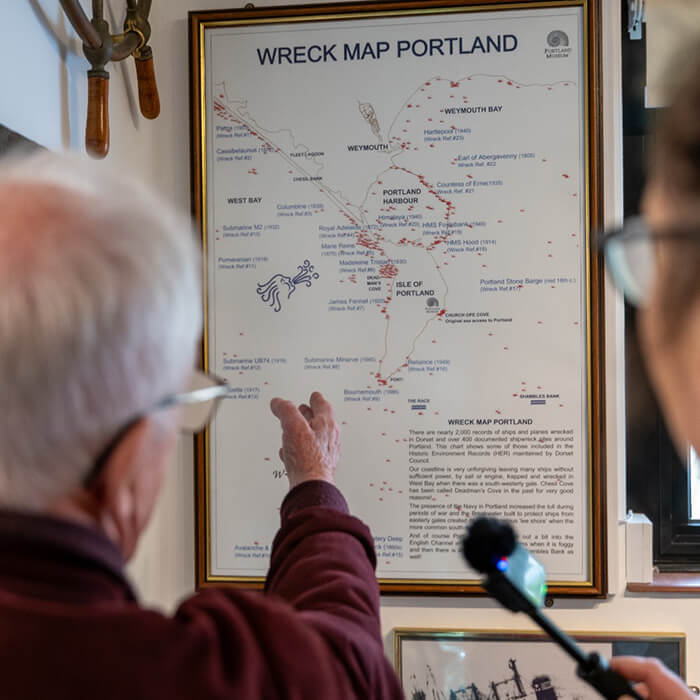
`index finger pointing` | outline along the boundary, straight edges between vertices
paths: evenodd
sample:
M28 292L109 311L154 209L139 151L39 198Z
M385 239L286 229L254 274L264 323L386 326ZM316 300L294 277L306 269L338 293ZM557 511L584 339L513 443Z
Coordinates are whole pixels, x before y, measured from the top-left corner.
M302 415L296 406L290 401L279 398L273 398L270 403L270 408L272 412L279 420L284 431L295 425L309 426L306 420Z
M333 410L331 405L323 396L320 392L313 392L310 397L310 406L315 416L324 415L329 419L333 419Z

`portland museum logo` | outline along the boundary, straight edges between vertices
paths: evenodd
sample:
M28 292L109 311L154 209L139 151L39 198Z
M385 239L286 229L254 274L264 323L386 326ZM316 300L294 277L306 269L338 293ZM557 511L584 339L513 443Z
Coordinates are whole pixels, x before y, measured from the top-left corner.
M547 48L545 48L545 55L547 59L558 58L568 58L572 51L569 45L569 37L563 30L551 30L547 36L546 40L547 44Z

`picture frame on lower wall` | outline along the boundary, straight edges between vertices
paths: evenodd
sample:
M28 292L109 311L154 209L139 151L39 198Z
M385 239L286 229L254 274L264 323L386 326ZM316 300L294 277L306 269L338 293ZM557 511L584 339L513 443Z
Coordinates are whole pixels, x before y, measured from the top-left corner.
M594 700L599 697L595 690L578 678L574 661L543 633L520 631L487 631L475 629L426 629L394 628L394 662L407 700L424 700L428 698L443 698L447 700L554 700L558 698L576 700ZM586 652L597 651L605 658L624 655L655 657L684 679L686 671L686 639L683 633L604 632L569 632Z

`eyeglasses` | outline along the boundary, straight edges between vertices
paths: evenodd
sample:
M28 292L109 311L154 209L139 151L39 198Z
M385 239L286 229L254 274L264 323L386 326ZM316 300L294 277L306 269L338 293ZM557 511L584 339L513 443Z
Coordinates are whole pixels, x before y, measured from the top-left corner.
M604 251L609 270L617 287L622 291L629 302L636 306L642 306L648 302L653 287L655 271L654 241L664 239L671 239L695 241L700 243L700 232L686 229L674 230L658 234L652 231L641 217L631 217L626 220L623 227L607 234L600 240L599 247Z
M158 411L180 406L179 427L182 432L195 433L201 431L213 419L221 399L230 393L230 388L226 381L214 375L198 371L194 371L187 391L168 395L159 400L149 409L129 420L116 434L99 454L83 481L83 486L88 487L95 482L105 464L116 447L129 430L147 414Z
M227 381L211 374L195 371L192 376L188 390L184 392L166 396L155 404L148 412L158 411L176 406L182 406L179 422L180 431L195 433L201 431L213 418L221 399L230 393L230 388Z

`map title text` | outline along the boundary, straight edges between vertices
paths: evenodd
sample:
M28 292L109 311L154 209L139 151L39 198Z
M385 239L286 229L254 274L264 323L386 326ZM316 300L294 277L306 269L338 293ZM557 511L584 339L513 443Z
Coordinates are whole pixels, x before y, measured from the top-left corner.
M453 37L407 40L387 41L321 44L256 48L259 65L272 65L377 60L386 56L403 57L447 56L512 52L518 48L518 38L512 34L478 36L468 39L461 37Z

